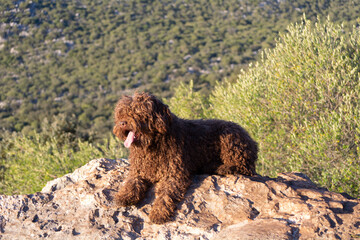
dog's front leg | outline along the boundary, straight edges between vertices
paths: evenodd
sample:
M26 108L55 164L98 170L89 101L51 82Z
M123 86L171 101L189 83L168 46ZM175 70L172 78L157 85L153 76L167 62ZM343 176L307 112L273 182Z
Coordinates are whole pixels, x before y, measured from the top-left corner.
M115 201L118 205L122 206L126 206L133 205L137 203L144 198L145 194L149 187L149 183L145 180L138 176L128 176L125 181L125 182L119 191L115 196Z
M167 178L162 180L157 184L156 189L156 194L154 203L151 211L149 216L150 220L154 223L160 224L165 222L169 220L172 216L176 208L176 204L183 199L187 189L191 182L189 178L184 176L180 178L179 174L176 178Z

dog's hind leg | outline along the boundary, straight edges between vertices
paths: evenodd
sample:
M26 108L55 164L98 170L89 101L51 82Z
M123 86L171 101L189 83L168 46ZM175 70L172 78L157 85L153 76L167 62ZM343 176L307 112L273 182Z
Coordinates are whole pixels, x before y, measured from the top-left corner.
M145 180L141 178L136 176L136 177L129 176L125 181L124 185L123 185L119 191L114 197L116 203L121 206L126 206L133 205L137 203L144 198L145 194L149 187L149 183Z
M242 133L243 134L235 133L231 133L225 135L221 137L221 150L220 157L223 164L219 166L215 172L220 175L235 174L241 174L251 176L256 175L255 167L255 163L257 159L257 143L253 140L246 134Z

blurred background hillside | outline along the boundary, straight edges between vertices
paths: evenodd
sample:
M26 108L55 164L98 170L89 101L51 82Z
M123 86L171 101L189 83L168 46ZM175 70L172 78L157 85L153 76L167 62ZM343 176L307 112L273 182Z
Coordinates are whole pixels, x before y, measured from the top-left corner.
M160 97L170 97L179 83L194 80L194 87L206 94L212 89L217 81L222 81L226 78L235 79L241 69L247 67L248 63L257 59L262 49L273 47L279 32L285 32L288 25L299 20L305 12L308 19L316 20L317 16L324 19L328 16L335 22L344 23L346 28L359 23L359 14L360 4L355 1L334 0L308 1L303 0L297 1L278 0L270 1L244 0L229 0L225 1L213 0L188 1L180 0L149 1L143 0L104 0L100 1L84 0L71 1L31 0L24 1L0 0L0 126L2 130L17 131L42 130L42 119L62 113L78 120L78 129L85 134L101 135L109 130L112 124L111 114L116 101L122 94L130 92L135 89L149 91Z
M127 153L111 135L113 107L122 94L131 94L136 90L150 92L165 100L176 114L190 118L222 118L234 121L245 127L260 144L261 150L258 166L259 173L272 176L281 171L303 171L321 185L337 191L345 191L359 197L360 173L359 166L359 117L356 110L359 106L359 46L360 2L341 0L296 1L280 0L263 1L251 0L201 0L197 1L177 0L148 1L144 0L79 0L75 1L31 0L21 1L0 0L0 194L29 193L40 190L45 182L73 170L93 158L100 157L116 158L126 157Z

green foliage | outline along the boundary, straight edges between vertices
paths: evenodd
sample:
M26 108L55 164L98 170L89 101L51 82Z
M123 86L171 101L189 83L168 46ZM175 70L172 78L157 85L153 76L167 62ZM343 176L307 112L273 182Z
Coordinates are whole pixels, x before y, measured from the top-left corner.
M305 18L300 23L289 26L287 34L282 34L274 49L264 51L262 59L255 64L250 65L247 71L242 71L235 83L219 84L210 96L209 101L211 108L207 113L207 117L225 119L237 122L250 132L260 145L260 154L257 169L260 174L274 176L279 172L292 171L301 171L321 185L338 192L346 192L356 197L360 197L360 151L360 74L360 32L356 28L350 32L344 31L343 27L328 20L324 22L318 21L314 24ZM196 101L200 101L199 96L193 95Z
M235 80L238 70L257 58L260 50L265 47L273 47L278 33L284 31L289 23L299 19L305 12L310 19L331 15L333 20L338 22L345 21L347 27L359 23L358 15L360 4L350 0L300 1L269 1L235 0L221 1L211 0L189 1L172 0L138 1L134 0L124 1L109 0L97 1L86 0L70 1L18 1L2 0L0 5L0 80L0 127L10 131L41 130L41 122L45 117L62 113L75 116L80 119L79 126L85 131L90 130L99 134L111 129L111 116L113 108L120 95L134 89L149 91L161 97L173 96L172 89L180 83L194 79L194 87L208 93L219 79L229 78Z
M279 171L298 170L306 172L324 186L358 195L359 163L359 150L358 81L359 43L357 31L345 34L352 25L359 25L359 2L346 0L304 1L254 1L250 0L150 1L81 0L77 1L17 1L3 0L0 5L0 129L20 132L24 135L17 134L0 136L1 170L0 188L3 193L26 193L41 190L40 186L50 179L70 171L95 157L121 157L125 152L115 153L115 139L99 140L108 137L112 124L112 111L119 96L135 89L149 91L161 97L175 96L167 102L174 112L185 118L223 118L239 122L260 142L261 150L259 165L260 172L273 175ZM278 42L275 50L266 50L259 60L261 49L275 46L274 38L292 22L299 20L304 12L312 21L329 15L334 22L345 22L343 27L331 23L311 25L306 19L302 24L291 26ZM205 97L218 80L228 78L228 84L219 84L210 98ZM255 59L260 61L240 73L237 81L236 76L239 70ZM195 80L187 85L189 79Z
M76 138L72 139L66 132L61 137L57 134L40 134L34 133L28 136L12 133L14 134L8 134L0 141L0 155L1 159L0 164L0 194L27 194L39 191L45 186L46 182L71 172L83 165L89 160L104 157L114 159L123 157L127 155L126 151L112 135L101 143L95 144Z
M194 119L205 118L205 113L208 106L207 98L200 94L200 92L194 90L193 81L191 80L188 84L182 83L175 89L174 94L172 98L168 100L164 99L165 103L167 103L173 113L182 118L190 119Z

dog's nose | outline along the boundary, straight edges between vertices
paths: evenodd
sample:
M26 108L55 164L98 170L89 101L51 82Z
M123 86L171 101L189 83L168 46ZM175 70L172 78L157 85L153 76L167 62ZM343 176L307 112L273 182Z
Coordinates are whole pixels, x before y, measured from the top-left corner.
M122 127L126 127L127 123L126 121L121 121L120 123L119 121L119 126Z

